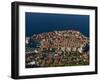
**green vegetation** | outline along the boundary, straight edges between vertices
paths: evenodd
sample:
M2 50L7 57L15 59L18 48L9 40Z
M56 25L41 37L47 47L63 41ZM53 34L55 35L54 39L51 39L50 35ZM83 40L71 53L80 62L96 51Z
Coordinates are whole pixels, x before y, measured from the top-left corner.
M68 51L63 52L60 54L55 54L55 52L44 50L46 51L44 51L40 54L34 54L34 53L29 55L29 57L30 57L35 61L37 62L39 67L51 67L66 66L76 66L85 65L89 65L89 56L88 52L81 53L77 52L66 52ZM26 59L26 63L28 63L27 60L28 56Z

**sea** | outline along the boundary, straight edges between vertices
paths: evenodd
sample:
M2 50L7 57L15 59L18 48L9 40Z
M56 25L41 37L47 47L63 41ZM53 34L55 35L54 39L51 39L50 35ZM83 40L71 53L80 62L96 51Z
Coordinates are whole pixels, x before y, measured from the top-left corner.
M84 35L88 37L89 37L89 15L82 15L76 14L78 15L68 14L58 14L44 13L40 13L26 12L25 15L25 24L26 22L25 27L25 34L26 32L25 36L28 37L32 36L33 34L37 34L45 32L51 32L57 30L55 31L68 30L74 30L79 31Z

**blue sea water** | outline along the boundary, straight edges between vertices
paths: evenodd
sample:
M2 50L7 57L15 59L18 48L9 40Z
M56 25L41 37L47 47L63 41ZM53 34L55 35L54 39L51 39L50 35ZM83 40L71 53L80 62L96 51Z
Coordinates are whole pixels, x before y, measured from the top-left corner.
M25 21L26 25L25 23L26 28L25 33L26 31L26 37L29 36L33 36L31 35L36 34L44 32L48 32L56 30L75 30L79 31L86 36L89 37L89 15L80 15L64 14L56 14L42 13L38 13L26 12L25 15Z

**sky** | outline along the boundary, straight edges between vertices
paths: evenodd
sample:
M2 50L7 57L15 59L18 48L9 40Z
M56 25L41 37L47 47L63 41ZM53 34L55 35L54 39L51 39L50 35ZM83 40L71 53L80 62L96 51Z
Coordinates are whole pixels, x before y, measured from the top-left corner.
M58 14L44 13L40 13L26 12L25 15L25 23L26 29L25 27L26 31L25 29L26 34L26 38L28 36L33 36L31 35L45 32L51 32L57 30L75 30L79 31L84 35L88 37L89 37L89 15L80 15L64 14Z

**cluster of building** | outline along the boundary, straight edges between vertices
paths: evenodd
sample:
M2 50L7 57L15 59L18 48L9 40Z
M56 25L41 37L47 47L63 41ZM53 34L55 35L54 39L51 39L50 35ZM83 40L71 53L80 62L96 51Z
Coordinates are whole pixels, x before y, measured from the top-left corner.
M33 43L35 47L25 47L27 48L26 51L26 67L43 67L48 66L46 67L53 66L60 66L77 65L85 65L89 64L89 48L87 48L87 46L89 47L89 38L83 35L78 31L69 30L65 30L63 31L59 31L47 32L39 34L35 34L31 37L26 37L26 44L31 45Z
M43 49L49 49L50 47L50 49L54 48L63 50L64 51L79 51L81 54L83 51L83 47L85 47L88 43L89 45L89 39L83 35L78 31L68 30L69 31L65 30L66 31L58 31L43 33L35 35L32 36L32 40L35 41L41 42L40 43L41 52Z

